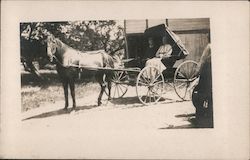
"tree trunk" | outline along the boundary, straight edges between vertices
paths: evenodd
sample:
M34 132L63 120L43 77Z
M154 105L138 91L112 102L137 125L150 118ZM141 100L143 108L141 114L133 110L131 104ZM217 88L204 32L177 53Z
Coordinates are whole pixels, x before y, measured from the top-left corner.
M38 80L44 80L44 76L43 78L42 76L32 62L33 61L26 61L27 66L30 70L28 71L35 76Z

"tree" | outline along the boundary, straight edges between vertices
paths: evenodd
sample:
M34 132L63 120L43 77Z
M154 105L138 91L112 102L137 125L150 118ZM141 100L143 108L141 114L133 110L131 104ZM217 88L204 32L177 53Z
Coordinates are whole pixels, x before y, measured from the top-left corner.
M42 77L39 73L37 69L34 65L33 63L34 61L35 60L40 57L44 57L46 52L46 48L44 40L45 39L44 36L43 30L40 28L39 23L21 23L20 26L21 35L20 36L21 56L21 61L24 66L25 70L29 71L30 72L35 75L38 79L42 79Z
M26 70L30 72L40 79L42 78L38 71L35 67L33 63L35 61L42 61L48 63L46 55L46 38L49 32L71 47L81 51L97 50L102 49L111 54L119 50L124 48L124 40L123 27L117 24L117 21L111 20L106 21L85 21L63 22L42 22L20 23L20 32L21 54L21 60Z

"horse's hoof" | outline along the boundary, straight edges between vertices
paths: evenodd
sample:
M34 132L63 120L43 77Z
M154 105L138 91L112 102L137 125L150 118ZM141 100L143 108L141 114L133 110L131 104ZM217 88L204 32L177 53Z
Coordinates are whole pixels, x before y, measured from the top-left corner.
M112 100L110 96L108 99L108 101Z
M98 102L98 106L100 106L102 103L103 102Z
M63 110L66 111L69 109L66 107L64 107Z

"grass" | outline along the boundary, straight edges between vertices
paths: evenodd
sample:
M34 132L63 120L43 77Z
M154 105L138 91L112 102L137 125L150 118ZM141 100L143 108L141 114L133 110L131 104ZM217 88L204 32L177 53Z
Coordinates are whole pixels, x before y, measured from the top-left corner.
M62 85L60 81L56 72L57 71L51 70L41 70L40 72L42 76L46 78L46 80L44 81L40 81L37 79L31 74L27 72L22 71L21 76L21 98L22 112L27 111L34 108L40 107L45 103L54 103L59 100L64 100L64 93ZM76 99L81 98L82 98L94 90L99 90L99 86L94 80L92 75L89 75L84 78L78 79L76 82L75 87ZM70 96L70 91L69 93L69 98Z

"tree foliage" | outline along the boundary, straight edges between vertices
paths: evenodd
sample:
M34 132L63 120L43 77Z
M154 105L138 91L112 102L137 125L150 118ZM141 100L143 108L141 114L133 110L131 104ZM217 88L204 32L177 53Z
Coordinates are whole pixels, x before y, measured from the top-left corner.
M21 23L20 26L21 57L21 60L25 66L26 69L32 72L33 65L33 61L41 61L47 63L46 50L46 39L49 32L71 47L81 51L89 51L103 49L107 52L112 54L117 51L124 48L124 38L123 27L113 20L109 20L107 21L89 21L55 22L39 22Z

